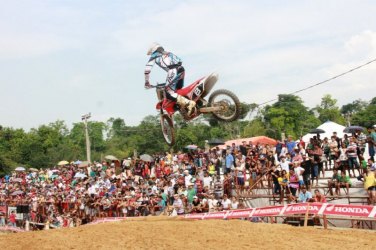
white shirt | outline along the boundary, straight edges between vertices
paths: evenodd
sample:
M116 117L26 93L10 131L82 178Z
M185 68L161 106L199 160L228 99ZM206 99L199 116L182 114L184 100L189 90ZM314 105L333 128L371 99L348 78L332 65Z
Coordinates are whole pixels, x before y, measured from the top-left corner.
M231 204L231 200L227 199L226 200L222 200L222 203L223 209L229 209Z
M188 184L189 184L192 178L192 176L190 175L188 175L184 177L185 179L185 185L188 189Z
M207 202L208 202L209 210L210 212L214 211L214 209L217 205L217 203L218 201L214 199L208 199Z
M238 207L238 203L236 200L235 202L231 202L231 209L237 209Z
M209 177L204 177L203 180L204 188L205 186L209 187L212 185L210 185L212 181L212 177L208 176Z
M282 170L286 170L287 174L289 171L289 166L290 162L288 161L284 161L286 162L281 161L280 164Z
M294 171L297 176L298 174L298 179L301 180L303 180L302 172L300 171L304 171L304 167L303 169L301 166L297 166L299 167L294 168Z
M285 155L289 152L288 151L287 147L282 147L281 151L279 155L280 157L283 156L287 156Z

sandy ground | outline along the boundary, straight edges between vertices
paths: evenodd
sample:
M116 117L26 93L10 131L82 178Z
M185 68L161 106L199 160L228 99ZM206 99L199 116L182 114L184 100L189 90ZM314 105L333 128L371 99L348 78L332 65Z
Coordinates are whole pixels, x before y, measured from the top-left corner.
M77 228L9 234L0 235L0 249L197 249L303 249L307 248L314 249L375 249L376 239L376 231L352 230L326 230L314 228L301 228L278 224L256 224L245 221L236 220L226 221L221 220L201 221L188 221L175 218L157 217L150 217L144 220L116 222L83 226Z

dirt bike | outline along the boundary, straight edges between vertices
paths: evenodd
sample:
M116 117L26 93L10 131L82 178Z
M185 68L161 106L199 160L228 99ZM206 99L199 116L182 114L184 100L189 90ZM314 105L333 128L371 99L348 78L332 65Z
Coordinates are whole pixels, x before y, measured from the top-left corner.
M177 90L176 93L196 102L196 106L191 114L188 114L187 107L182 107L175 102L166 98L165 93L165 83L156 84L151 86L152 88L156 88L157 96L159 101L156 106L156 109L160 111L160 121L164 138L166 142L169 146L173 146L175 142L175 134L173 120L173 114L177 111L179 111L184 120L188 121L197 117L201 114L210 113L218 120L228 122L235 121L239 117L241 110L240 102L237 96L229 90L221 89L214 91L209 97L208 101L204 99L210 92L218 79L218 74L213 73L196 81L184 88Z

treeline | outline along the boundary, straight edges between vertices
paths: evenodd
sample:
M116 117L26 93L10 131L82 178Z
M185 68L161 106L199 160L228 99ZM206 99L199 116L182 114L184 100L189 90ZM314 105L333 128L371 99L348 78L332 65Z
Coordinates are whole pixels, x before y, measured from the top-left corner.
M255 104L242 103L242 120L230 123L219 123L210 116L203 116L195 121L185 122L180 115L175 115L176 137L176 144L172 150L181 150L185 145L194 144L204 148L205 141L216 138L227 139L264 135L274 138L280 138L282 133L295 136L297 138L324 122L330 120L345 125L348 121L355 125L369 127L376 123L376 97L370 101L356 100L341 107L337 107L336 100L329 95L325 95L319 105L312 109L307 108L300 97L293 95L279 95L278 101L271 105L259 107ZM22 129L0 126L0 175L8 172L15 167L20 165L30 167L43 168L52 166L61 160L82 160L86 158L84 123L74 123L70 130L64 121L57 121L46 125L34 128L27 132ZM88 124L91 143L92 159L100 160L107 154L111 154L120 158L131 156L136 150L139 154L161 152L170 150L164 142L160 129L159 116L146 116L138 126L127 126L123 118L111 118L107 122L89 121Z

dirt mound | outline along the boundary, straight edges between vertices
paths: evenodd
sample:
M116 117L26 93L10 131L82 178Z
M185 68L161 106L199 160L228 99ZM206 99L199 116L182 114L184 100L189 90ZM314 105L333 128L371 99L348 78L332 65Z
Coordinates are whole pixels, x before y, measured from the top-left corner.
M83 226L76 228L0 235L0 249L247 249L251 248L266 249L300 249L308 247L312 249L370 249L376 236L375 232L359 230L327 230L311 228L300 228L277 224L256 224L245 221L237 220L225 221L221 220L201 221L189 221L175 218L157 217L150 217L142 220L117 222Z

